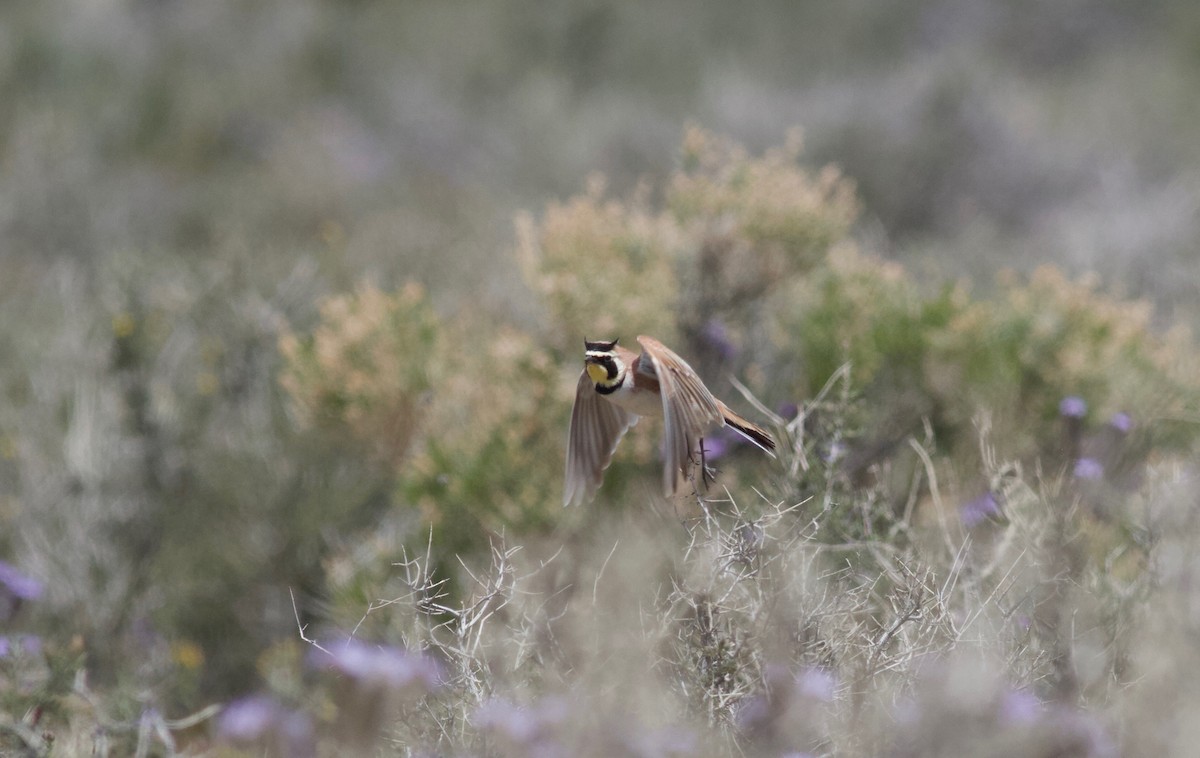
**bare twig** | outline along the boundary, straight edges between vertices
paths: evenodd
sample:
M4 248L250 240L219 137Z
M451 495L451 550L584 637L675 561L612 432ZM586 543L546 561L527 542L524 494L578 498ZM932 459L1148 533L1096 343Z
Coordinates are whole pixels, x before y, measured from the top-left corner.
M302 624L299 614L297 605L293 589L289 587L289 592L300 639L315 648L327 654L331 653L317 642L306 635L307 625Z
M932 459L924 447L914 438L910 437L908 441L924 465L926 476L929 482L930 492L944 542L949 555L953 556L958 552L952 539L938 485L937 475Z
M593 590L592 599L593 605L597 602L598 586L606 568L613 555L619 546L620 540L616 540L612 548L605 559L596 575L593 585Z

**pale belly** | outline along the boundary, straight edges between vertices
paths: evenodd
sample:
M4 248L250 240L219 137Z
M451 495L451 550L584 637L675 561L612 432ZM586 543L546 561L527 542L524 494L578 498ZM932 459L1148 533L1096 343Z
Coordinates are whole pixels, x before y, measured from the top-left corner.
M606 400L615 404L624 409L640 416L662 417L663 411L661 396L655 392L624 385L614 392L601 396Z

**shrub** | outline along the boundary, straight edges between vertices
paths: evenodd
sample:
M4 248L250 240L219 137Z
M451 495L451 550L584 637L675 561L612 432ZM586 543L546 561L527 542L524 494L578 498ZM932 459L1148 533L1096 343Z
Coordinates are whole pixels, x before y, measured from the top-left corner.
M1012 275L1003 279L997 298L967 304L934 339L926 370L931 389L940 397L951 421L963 425L981 408L989 408L1008 433L1020 435L1021 449L1032 450L1036 444L1052 438L1060 400L1068 396L1081 396L1100 419L1123 411L1142 424L1155 425L1156 442L1177 447L1194 437L1195 430L1182 428L1172 421L1200 403L1200 374L1196 370L1193 343L1182 329L1158 334L1152 327L1149 303L1123 301L1100 292L1094 279L1073 282L1052 266L1041 266L1025 281Z
M654 334L669 340L674 334L673 310L678 306L678 286L675 266L681 240L676 226L668 219L650 211L642 193L627 203L603 199L604 181L597 178L590 183L587 192L562 204L550 204L539 222L524 214L517 218L517 258L526 282L541 299L549 315L541 332L553 348L573 354L584 339L608 339L624 336L629 342L638 333Z
M279 346L284 362L279 381L293 401L301 422L331 430L341 429L383 459L396 466L403 459L419 426L424 398L439 377L446 357L438 350L441 327L420 285L410 284L392 295L367 284L362 284L354 293L327 298L320 307L320 322L311 334L300 336L288 330L281 335Z

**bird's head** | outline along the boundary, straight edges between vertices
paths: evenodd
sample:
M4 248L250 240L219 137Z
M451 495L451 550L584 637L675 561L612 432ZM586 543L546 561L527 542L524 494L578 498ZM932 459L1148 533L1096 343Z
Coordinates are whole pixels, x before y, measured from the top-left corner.
M601 387L610 387L620 384L625 368L623 363L616 353L617 339L610 341L591 341L585 339L585 368L590 379L597 385Z

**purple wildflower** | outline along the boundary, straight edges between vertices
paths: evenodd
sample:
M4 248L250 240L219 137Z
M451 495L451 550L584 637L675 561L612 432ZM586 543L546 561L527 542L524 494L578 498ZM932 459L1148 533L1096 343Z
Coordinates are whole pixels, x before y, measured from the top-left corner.
M719 459L727 455L733 446L732 441L725 435L720 433L723 429L715 433L704 439L703 446L704 456L705 460L711 462Z
M7 594L22 600L35 600L41 597L44 589L41 582L24 574L7 562L0 561L0 588Z
M728 331L723 322L717 319L710 319L703 326L700 334L701 340L725 361L729 361L736 357L738 350L729 337Z
M719 429L709 436L704 438L705 454L706 461L713 461L725 456L745 443L745 439L730 427L726 426Z
M817 668L810 668L796 677L796 685L797 693L803 697L822 702L832 702L835 693L837 682L834 676L826 670Z
M1073 472L1074 477L1081 480L1096 480L1104 477L1104 468L1102 464L1094 458L1085 457L1077 460Z
M1119 412L1110 417L1109 425L1123 434L1127 434L1131 431L1133 424L1131 417L1127 413Z
M310 719L307 714L289 710L273 698L265 695L255 695L234 701L223 710L216 722L218 740L241 747L255 747L263 751L266 755L304 758L315 755L315 733Z
M543 726L538 718L528 710L502 699L492 699L480 706L476 711L473 722L477 729L497 734L516 744L527 744L537 739L541 734Z
M339 675L333 685L333 699L339 708L334 728L338 738L362 751L374 750L390 715L398 705L431 693L440 687L442 680L440 668L434 660L424 655L399 648L373 645L351 639L344 642L330 643L323 649L314 649L310 655L310 663Z
M809 709L816 703L829 703L833 698L836 687L836 680L828 671L812 668L795 675L788 667L769 663L764 670L764 688L760 693L744 701L736 716L736 722L743 733L759 739L766 738L778 731L790 713L797 709Z
M893 709L892 716L896 723L905 726L914 726L919 723L922 715L922 710L920 705L913 698L905 698L896 703Z
M994 519L1001 515L1000 507L994 495L989 491L972 500L959 506L959 515L963 526L969 529L976 527L986 521Z
M554 727L564 723L569 714L569 704L562 698L546 697L532 707L523 707L499 698L489 700L477 709L472 720L476 728L502 738L513 745L529 749L544 746Z
M311 718L306 713L299 711L289 711L284 714L277 731L279 741L284 747L283 754L297 758L301 758L305 756L315 756L316 735Z
M14 616L24 602L40 598L44 591L43 583L26 575L7 562L0 561L0 622L8 621Z
M740 730L745 734L753 736L765 735L775 728L775 723L782 714L784 707L780 707L769 697L764 693L742 701L736 713L736 723Z
M251 743L261 739L275 728L285 710L276 700L264 695L256 695L237 700L226 706L217 719L216 726L219 737L235 744Z
M1026 691L1012 691L1005 693L999 705L1000 720L1006 724L1021 725L1032 724L1043 714L1043 706L1037 697Z
M356 683L367 688L394 692L415 691L426 694L437 689L442 679L440 670L435 661L423 655L392 647L381 647L360 642L355 639L346 642L327 645L328 654L318 650L314 651L313 660L316 664L344 675Z
M1087 403L1083 398L1076 396L1067 396L1060 401L1059 408L1060 415L1070 418L1083 418L1087 412Z
M779 406L777 410L778 415L782 418L789 421L795 418L799 413L799 407L796 403L788 402Z
M38 656L42 651L42 639L35 635L25 634L10 637L6 635L0 637L0 659L7 658L15 653L27 656Z
M726 456L745 443L745 439L731 428L726 426L714 431L703 438L703 456L706 463L711 463ZM660 459L666 458L665 440L659 445L659 453ZM699 448L694 452L699 453Z

